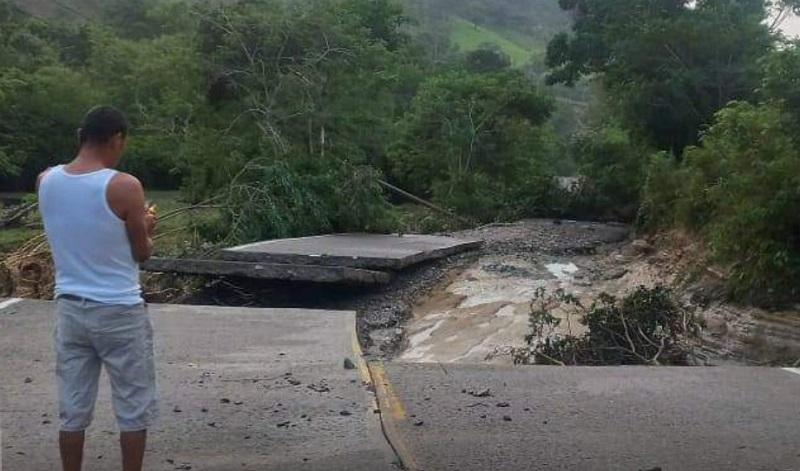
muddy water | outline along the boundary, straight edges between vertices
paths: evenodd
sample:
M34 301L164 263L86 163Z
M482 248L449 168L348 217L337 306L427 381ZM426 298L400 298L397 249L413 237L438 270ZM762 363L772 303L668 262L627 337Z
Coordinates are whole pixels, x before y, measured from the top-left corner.
M575 285L581 268L571 260L553 260L533 261L514 256L489 255L482 258L470 268L453 276L435 290L433 294L414 308L414 317L407 330L407 346L398 358L402 361L413 362L469 363L512 363L510 353L513 347L524 347L531 301L540 287L552 291L562 288L580 292L582 288ZM576 332L580 329L574 314L560 313L563 319L561 329Z

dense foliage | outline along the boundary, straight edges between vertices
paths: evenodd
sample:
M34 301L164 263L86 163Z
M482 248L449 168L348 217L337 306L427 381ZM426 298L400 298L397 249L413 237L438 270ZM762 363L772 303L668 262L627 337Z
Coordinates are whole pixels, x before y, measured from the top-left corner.
M562 33L550 43L547 55L551 82L572 84L583 75L600 74L608 100L608 106L631 129L640 133L659 148L680 154L685 146L696 143L700 128L709 122L715 112L732 100L751 98L758 83L757 60L771 48L772 39L765 21L767 13L762 0L703 0L690 7L688 0L561 0L563 7L574 11L577 19L572 34Z
M548 125L553 106L551 99L496 46L483 44L476 51L438 56L432 54L426 37L395 0L245 0L237 2L192 2L176 0L112 0L70 23L30 16L6 1L0 1L0 185L7 190L29 190L42 169L70 159L75 151L75 127L83 112L96 103L112 103L127 112L133 124L131 146L123 167L140 177L149 188L181 189L190 201L216 200L224 209L217 223L202 222L206 234L216 239L246 240L344 230L389 230L395 227L397 214L379 182L386 179L463 215L483 221L545 212L557 142Z
M680 226L699 232L706 237L717 260L729 266L731 271L730 289L737 297L772 304L796 299L800 292L797 287L800 280L800 221L797 210L800 199L800 158L798 132L800 113L797 98L800 93L800 49L794 44L763 58L764 76L758 103L733 102L717 113L713 126L702 136L700 145L687 149L684 160L679 162L663 155L655 156L651 162L640 223L649 228Z
M640 198L639 225L647 231L681 227L705 238L715 259L730 269L730 291L741 298L774 302L797 299L800 274L800 230L796 210L800 195L798 137L800 121L800 55L797 44L785 42L768 18L774 9L797 10L797 1L772 2L760 0L625 0L617 2L594 0L561 0L562 7L573 11L577 19L571 34L560 34L548 46L549 81L569 84L584 76L593 76L602 87L604 107L591 131L576 139L574 148L592 194L587 199L594 212L620 211L627 200L637 204Z
M790 118L776 106L734 103L719 113L715 124L704 136L700 147L688 148L684 162L677 164L666 163L661 156L654 162L646 192L646 205L642 215L645 223L677 224L700 232L707 236L715 256L721 261L730 264L732 273L731 286L737 295L758 297L760 301L790 299L797 297L800 278L800 220L796 214L800 202L800 156L796 134Z
M541 128L550 114L552 104L520 72L512 71L478 74L456 71L435 76L423 83L408 112L400 124L400 137L392 152L392 160L397 177L404 186L422 195L431 196L462 213L483 220L496 219L497 214L505 211L524 212L541 208L551 175L547 166L552 159L552 136Z

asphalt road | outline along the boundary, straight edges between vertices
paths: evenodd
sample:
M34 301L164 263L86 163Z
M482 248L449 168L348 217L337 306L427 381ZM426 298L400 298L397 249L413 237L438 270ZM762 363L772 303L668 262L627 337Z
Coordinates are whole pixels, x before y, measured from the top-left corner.
M150 433L146 469L150 471L173 470L343 470L366 471L394 469L395 456L381 433L379 416L375 414L374 396L362 382L362 371L344 369L344 359L358 360L354 345L354 312L152 306L151 311L156 333L156 353L162 401L160 426ZM55 442L58 427L51 343L53 303L25 301L4 307L0 300L0 426L2 430L2 471L56 471L59 458ZM107 383L104 376L94 424L87 436L86 471L119 470L116 431Z
M146 470L278 470L381 471L398 469L397 459L415 471L616 470L704 470L779 471L800 470L800 371L752 368L556 368L387 363L371 363L368 370L360 358L353 312L154 306L160 387L162 392L162 421L150 436ZM51 347L52 303L0 301L0 462L2 471L42 471L57 470L57 424ZM116 434L107 385L103 385L94 425L88 434L87 471L118 470ZM356 369L344 369L344 358L352 359ZM372 386L378 394L380 414L376 410Z
M454 365L392 364L385 365L386 382L389 386L397 442L410 453L406 460L411 468L430 471L545 470L651 470L676 471L695 470L788 471L800 469L800 374L786 370L760 368L652 368L634 367L612 368L492 367Z

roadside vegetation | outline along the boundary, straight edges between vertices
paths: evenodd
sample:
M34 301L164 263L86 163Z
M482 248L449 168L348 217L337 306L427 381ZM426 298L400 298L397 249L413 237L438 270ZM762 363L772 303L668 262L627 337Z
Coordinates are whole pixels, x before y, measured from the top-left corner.
M526 338L527 347L514 353L515 363L570 366L647 365L653 366L690 364L694 347L698 345L698 335L701 323L690 310L677 302L671 290L662 286L651 288L640 287L620 299L605 293L601 294L591 306L585 306L575 297L562 291L550 294L541 289L531 305L529 320L531 332ZM579 321L586 331L580 334L568 329L563 335L555 333L564 321L557 316L556 310L573 311L579 315Z
M620 213L631 218L639 207L637 221L643 232L683 229L707 242L712 257L703 263L718 263L726 269L729 291L736 299L773 305L797 299L800 279L800 227L796 210L800 197L798 182L798 117L800 113L800 50L797 43L782 38L772 15L774 11L800 10L797 1L747 1L715 0L684 2L565 0L559 3L577 17L571 32L557 35L548 46L549 83L573 84L582 77L593 77L602 87L603 101L587 132L573 141L572 149L586 183L580 192L578 211Z
M554 103L536 79L513 67L501 45L477 44L477 51L451 51L435 60L401 4L388 0L339 0L287 3L277 0L264 0L226 4L142 0L109 2L82 21L67 22L28 15L9 1L0 2L0 56L0 187L29 192L39 171L69 159L74 152L73 126L92 103L113 103L128 112L133 123L132 146L123 168L139 176L149 189L180 190L187 205L217 198L217 218L191 218L189 230L212 242L235 242L345 230L405 231L404 223L421 226L402 210L405 199L386 192L387 181L479 223L546 213L553 202L545 200L558 164L558 140L549 124ZM479 68L467 58L476 52L484 56Z

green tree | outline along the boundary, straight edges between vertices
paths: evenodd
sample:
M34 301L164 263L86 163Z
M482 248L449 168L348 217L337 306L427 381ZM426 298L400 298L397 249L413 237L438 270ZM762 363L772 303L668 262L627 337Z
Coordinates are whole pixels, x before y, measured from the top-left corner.
M623 124L639 133L659 148L680 155L686 146L697 142L699 130L711 121L713 114L731 101L752 98L760 80L759 59L771 49L773 39L765 22L767 13L763 0L700 0L691 5L686 0L561 0L562 7L573 11L577 18L571 34L561 33L548 46L547 63L551 70L548 82L573 84L582 76L597 76L603 83L611 110L623 120Z
M531 184L531 178L542 178L547 170L551 142L543 126L552 111L552 102L518 71L477 75L455 70L435 76L424 82L409 111L401 121L398 140L392 148L393 175L405 187L423 196L430 196L464 213L483 219L497 217L499 208L504 207L504 196L525 186L529 192L546 191L548 184Z
M579 173L588 180L584 183L589 187L581 188L584 206L589 204L589 208L583 208L580 212L591 211L598 215L604 215L629 220L635 217L640 201L640 190L644 182L646 157L650 152L647 147L638 142L623 128L613 122L589 130L578 137L573 145L573 151L579 166Z
M468 52L465 58L466 65L468 70L476 73L497 72L509 69L512 64L510 56L497 46L493 44L484 44L478 49Z

